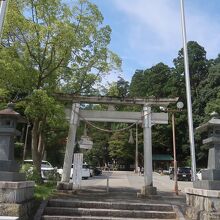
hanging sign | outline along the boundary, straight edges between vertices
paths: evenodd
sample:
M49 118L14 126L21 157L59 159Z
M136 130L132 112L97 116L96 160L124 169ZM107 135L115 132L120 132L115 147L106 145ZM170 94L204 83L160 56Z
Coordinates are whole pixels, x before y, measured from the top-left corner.
M79 147L83 149L91 149L93 145L93 141L91 141L90 137L86 136L82 136L80 141L77 143L79 143Z

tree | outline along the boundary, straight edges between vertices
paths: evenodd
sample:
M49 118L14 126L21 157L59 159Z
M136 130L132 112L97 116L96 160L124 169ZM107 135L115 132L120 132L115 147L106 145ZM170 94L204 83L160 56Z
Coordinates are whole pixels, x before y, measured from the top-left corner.
M134 96L144 97L145 95L144 87L145 88L144 82L145 84L144 75L144 71L142 70L136 70L132 78L130 86L130 95L136 97Z
M118 164L122 164L126 165L130 163L128 162L133 162L134 158L134 154L135 150L134 143L133 145L128 143L129 136L129 132L128 131L126 132L114 132L109 141L109 154L112 159Z
M120 67L121 62L117 55L108 50L110 39L111 30L109 26L102 26L103 17L97 7L93 4L86 0L78 0L71 9L60 0L37 1L35 0L16 0L10 2L3 37L0 55L0 65L1 69L0 76L0 83L4 88L10 92L10 99L16 100L24 100L29 97L25 106L25 112L32 123L32 156L35 165L40 175L40 167L42 155L45 148L43 129L48 121L52 121L54 115L51 108L58 105L51 97L52 93L58 91L68 91L72 93L77 93L88 92L89 88L94 85L96 81L101 79L102 74L106 74L112 69ZM12 78L7 77L13 74Z
M132 78L130 89L131 96L147 97L151 96L160 97L167 97L168 93L166 86L169 79L171 75L171 69L166 65L162 63L158 63L158 64L144 71L139 70L135 72L134 76Z
M193 99L197 98L198 96L198 87L201 81L202 81L207 77L208 73L209 62L206 58L206 53L205 49L196 42L194 41L189 41L187 45L188 49L189 64L190 80L192 91L192 95ZM181 49L178 53L178 57L173 60L175 68L178 74L182 75L183 77L184 69L184 60L183 49Z

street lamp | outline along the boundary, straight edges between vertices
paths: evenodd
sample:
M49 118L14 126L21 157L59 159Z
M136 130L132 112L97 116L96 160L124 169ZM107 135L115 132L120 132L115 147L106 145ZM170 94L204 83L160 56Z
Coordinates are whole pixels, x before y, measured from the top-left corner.
M177 172L177 168L176 151L176 143L175 126L175 113L177 112L181 112L183 107L184 107L184 106L183 102L177 102L177 109L166 109L162 107L160 107L160 109L169 113L169 112L171 113L172 123L172 132L173 146L173 150L174 166L174 192L175 192L177 196L178 194L178 183Z

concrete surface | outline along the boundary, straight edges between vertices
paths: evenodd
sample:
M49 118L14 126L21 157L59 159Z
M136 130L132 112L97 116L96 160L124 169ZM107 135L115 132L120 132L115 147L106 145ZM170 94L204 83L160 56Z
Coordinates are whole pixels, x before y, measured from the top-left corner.
M80 190L76 192L63 193L63 191L58 191L54 197L55 198L68 200L81 201L93 201L114 202L118 202L154 204L168 204L174 206L178 215L178 219L185 219L183 215L186 209L186 198L184 190L187 188L192 187L192 182L178 181L179 195L176 195L174 191L174 181L169 179L169 175L161 175L157 173L153 173L153 186L157 187L157 195L145 198L146 197L137 197L137 194L141 192L141 189L144 185L144 177L133 172L125 171L104 171L103 174L104 175L92 177L86 180L82 180L82 185ZM109 179L109 189L107 192L107 179Z

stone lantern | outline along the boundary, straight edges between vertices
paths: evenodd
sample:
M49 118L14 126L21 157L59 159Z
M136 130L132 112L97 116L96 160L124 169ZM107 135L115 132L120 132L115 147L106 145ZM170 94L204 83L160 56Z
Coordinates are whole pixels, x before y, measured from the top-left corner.
M203 140L203 144L207 144L209 146L208 165L207 169L201 171L202 173L202 179L203 180L194 182L194 188L198 188L210 190L220 190L220 159L219 161L220 155L220 122L219 115L216 113L212 113L211 116L212 116L211 120L197 128L198 131L203 132L208 132L208 138L207 138Z
M33 201L32 201L34 190L34 181L25 181L25 173L19 173L19 166L14 159L14 141L16 136L19 133L16 129L16 125L20 118L21 118L19 114L13 110L14 105L11 102L6 109L0 111L0 216L16 216L22 219L30 219L29 213L28 209L33 207ZM4 219L10 219L5 217Z
M220 119L217 113L213 113L211 120L195 129L201 132L208 132L208 138L204 139L203 143L209 145L208 164L207 169L202 170L202 180L193 182L193 188L185 188L186 197L186 201L187 205L186 214L190 219L202 219L200 220L209 219L220 219L220 158Z
M17 172L20 170L18 165L14 159L14 142L15 136L19 133L16 129L17 122L19 118L19 113L18 113L13 110L14 104L10 103L6 109L0 111L0 181L24 181L25 179L25 175Z

